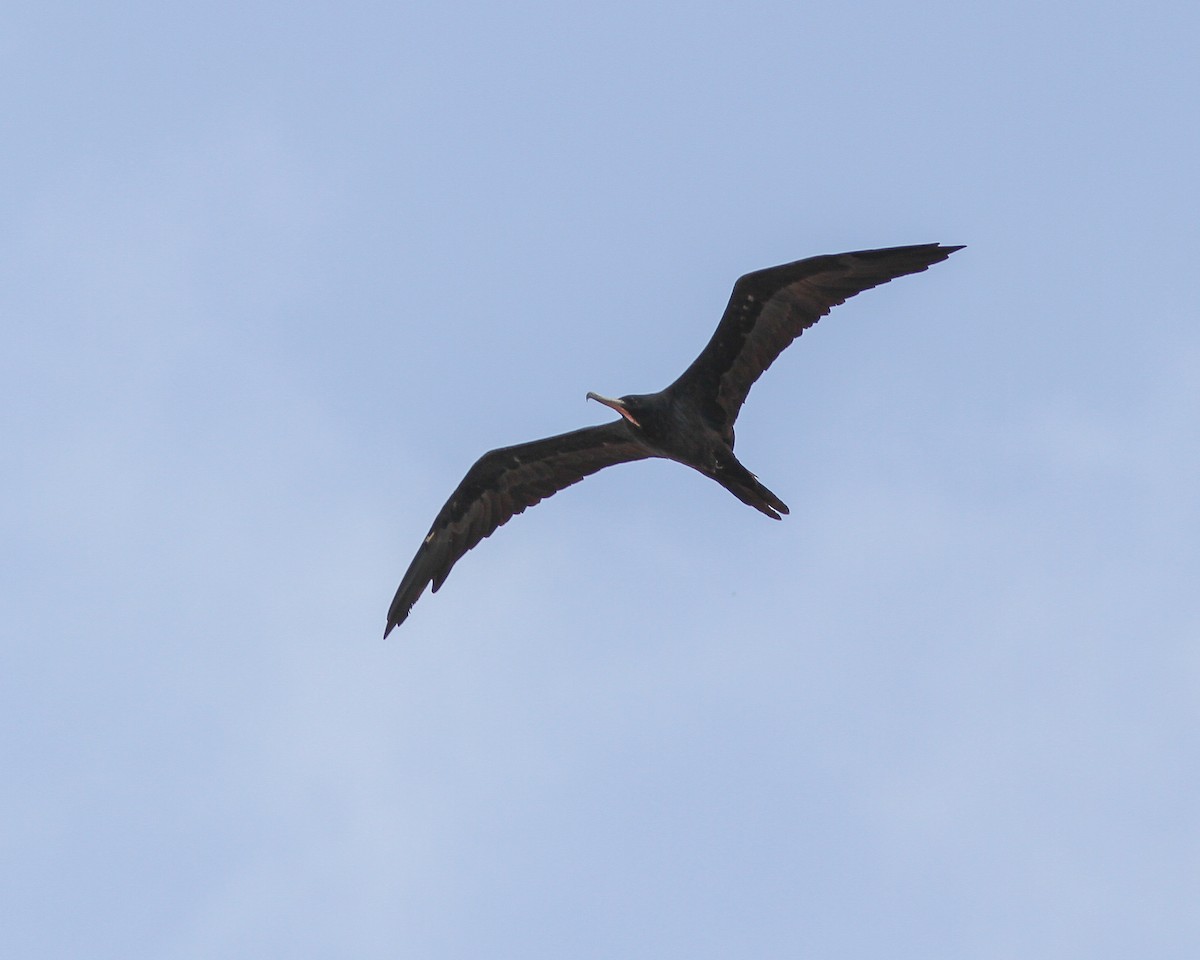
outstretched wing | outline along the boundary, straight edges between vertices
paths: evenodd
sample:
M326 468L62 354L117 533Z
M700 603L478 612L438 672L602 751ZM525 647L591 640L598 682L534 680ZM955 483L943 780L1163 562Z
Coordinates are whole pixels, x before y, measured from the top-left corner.
M715 428L731 437L731 428L752 385L796 337L836 306L856 294L900 276L923 271L962 247L923 244L814 257L746 274L737 281L722 318L711 340L690 367L668 389L692 401Z
M637 440L624 420L491 451L478 459L440 511L403 578L389 610L384 636L406 619L411 608L429 583L436 593L458 559L516 514L607 466L640 459L653 455Z

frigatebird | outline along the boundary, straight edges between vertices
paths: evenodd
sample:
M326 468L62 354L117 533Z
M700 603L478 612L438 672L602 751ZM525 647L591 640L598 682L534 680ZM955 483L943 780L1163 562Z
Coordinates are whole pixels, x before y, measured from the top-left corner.
M651 457L670 458L715 480L743 502L777 521L789 508L734 457L734 423L752 385L790 343L837 305L858 293L904 275L921 272L962 248L934 243L817 256L747 274L738 279L717 329L701 353L676 381L658 393L611 398L590 392L585 396L613 409L621 417L613 422L487 452L471 468L440 511L403 578L389 610L384 638L404 620L429 583L435 593L463 555L516 514L607 466Z

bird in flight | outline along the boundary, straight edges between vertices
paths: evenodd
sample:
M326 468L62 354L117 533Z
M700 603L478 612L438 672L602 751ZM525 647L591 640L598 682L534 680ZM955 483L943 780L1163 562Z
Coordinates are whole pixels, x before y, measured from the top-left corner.
M669 387L657 393L610 398L590 392L586 395L620 414L613 422L487 452L473 465L438 514L406 572L389 609L384 637L402 623L428 584L436 593L459 558L518 513L607 466L652 457L673 459L713 479L741 501L776 520L789 508L735 458L733 425L752 385L794 339L837 305L863 291L944 260L962 247L922 244L813 257L749 273L738 279L714 335L692 364Z

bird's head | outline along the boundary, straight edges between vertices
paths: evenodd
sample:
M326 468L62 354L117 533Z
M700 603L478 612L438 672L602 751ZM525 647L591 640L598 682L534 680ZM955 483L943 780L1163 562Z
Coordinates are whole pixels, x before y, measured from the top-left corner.
M587 399L594 400L614 410L635 427L641 428L642 424L639 418L646 408L645 402L647 398L641 395L629 395L618 398L611 398L592 392L587 392Z

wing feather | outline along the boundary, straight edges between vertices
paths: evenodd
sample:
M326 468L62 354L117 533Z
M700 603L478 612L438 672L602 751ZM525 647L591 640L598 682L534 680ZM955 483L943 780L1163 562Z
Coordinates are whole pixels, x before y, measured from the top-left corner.
M384 636L405 620L414 604L429 584L436 593L460 558L514 516L555 493L608 466L652 456L636 438L623 419L608 424L590 427L545 439L489 451L473 465L438 514L402 580L390 608Z
M906 274L921 272L962 247L924 244L814 257L746 274L735 283L728 305L712 338L689 368L668 389L691 400L715 428L732 440L732 426L752 385L792 341L837 305L858 293Z

